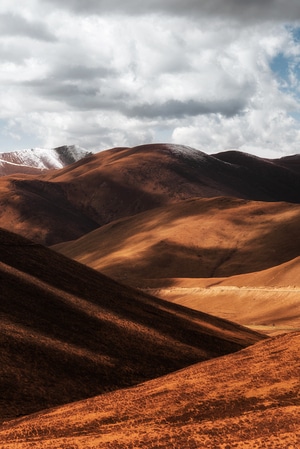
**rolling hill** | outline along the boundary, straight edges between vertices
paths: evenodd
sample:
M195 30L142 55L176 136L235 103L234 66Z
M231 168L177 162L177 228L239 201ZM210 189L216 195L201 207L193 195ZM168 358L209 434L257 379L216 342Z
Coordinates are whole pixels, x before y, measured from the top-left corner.
M237 322L269 334L275 334L300 329L300 306L299 302L300 286L300 264L299 260L300 248L299 230L300 224L300 206L295 204L258 202L228 198L186 200L167 207L157 209L111 223L88 234L77 240L56 245L54 249L116 279L139 288L154 295L179 304Z
M167 373L199 361L233 352L265 338L238 325L163 301L122 285L80 264L17 235L0 230L0 273L1 285L0 310L0 421L4 420L127 386Z
M77 238L92 230L123 217L131 216L147 210L195 197L207 198L223 196L265 201L282 201L300 203L300 183L299 174L292 169L290 163L267 160L235 152L230 157L230 161L222 159L220 155L209 155L191 148L177 145L153 144L129 148L115 148L92 155L63 169L45 173L39 176L13 176L0 179L0 226L16 232L37 242L49 245Z
M300 255L300 205L287 203L261 202L219 197L211 199L191 199L108 224L77 240L56 245L55 249L112 277L132 284L144 282L147 287L147 279L174 278L208 278L229 276L263 270L290 260Z
M300 289L300 258L298 257L290 261L275 267L257 272L223 278L197 278L157 279L147 280L148 288L142 290L154 295L185 306L231 320L270 335L274 335L294 331L300 331L300 305L299 301Z
M179 371L137 386L68 405L4 424L0 428L0 439L4 449L13 449L18 446L27 449L35 446L47 449L75 448L79 449L110 448L118 449L147 447L160 449L179 448L193 449L198 448L214 449L219 448L268 448L277 449L298 447L300 440L299 422L300 418L299 376L300 364L300 333L295 333L267 340L237 353L194 365Z
M300 442L299 351L300 331L299 279L300 269L300 155L270 161L235 151L209 155L185 146L156 144L129 148L115 148L72 162L66 150L62 151L68 165L60 169L47 165L52 156L48 153L23 171L0 178L0 312L0 449L41 447L45 449L146 448L282 448L298 447ZM0 163L14 172L14 166L23 162L10 160ZM270 339L256 329L270 334L289 333ZM23 153L23 160L34 154ZM54 244L54 251L44 246Z

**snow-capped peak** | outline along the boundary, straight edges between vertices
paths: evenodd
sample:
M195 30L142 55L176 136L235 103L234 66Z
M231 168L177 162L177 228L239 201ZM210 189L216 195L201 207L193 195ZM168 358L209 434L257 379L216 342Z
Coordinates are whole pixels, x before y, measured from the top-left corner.
M16 171L22 167L31 167L40 170L59 169L78 161L91 153L86 150L76 145L72 145L70 146L63 146L51 149L37 148L26 149L7 153L0 153L0 165L3 171L2 175L6 174L4 168L7 164L16 166ZM10 167L10 174L12 171L12 167Z

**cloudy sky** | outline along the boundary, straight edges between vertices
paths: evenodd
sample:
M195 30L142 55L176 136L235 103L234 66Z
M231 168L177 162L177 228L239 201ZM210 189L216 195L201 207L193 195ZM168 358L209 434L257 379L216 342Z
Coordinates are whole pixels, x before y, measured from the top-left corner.
M0 152L33 147L51 147L67 144L75 144L96 151L115 146L129 146L153 142L168 142L189 145L209 153L232 149L236 149L267 157L275 157L300 152L300 0L70 0L0 0Z

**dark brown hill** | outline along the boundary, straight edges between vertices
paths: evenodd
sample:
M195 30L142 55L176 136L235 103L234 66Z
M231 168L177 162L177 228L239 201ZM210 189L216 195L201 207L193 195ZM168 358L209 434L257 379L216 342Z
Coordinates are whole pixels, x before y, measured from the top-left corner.
M222 160L222 155L210 156L189 147L164 144L154 144L130 148L115 148L88 157L66 168L37 177L28 177L24 179L4 178L0 179L0 226L15 231L40 243L52 244L77 238L90 230L120 218L134 215L140 212L193 197L205 197L228 196L255 200L300 202L300 176L292 170L269 161L235 152L231 161Z
M299 425L300 421L299 375L300 365L300 333L294 333L262 342L237 353L189 367L177 372L142 384L130 389L126 389L69 405L5 424L0 429L0 438L4 449L41 447L47 449L75 448L80 449L102 449L147 448L168 449L172 448L197 449L261 448L284 449L299 447L300 437Z
M236 351L265 337L232 323L166 302L121 285L98 273L50 250L14 234L1 230L0 235L0 408L0 420L15 417L137 383L166 373L199 361Z
M253 155L237 151L228 151L212 155L222 162L229 163L232 168L236 168L240 175L238 180L237 189L248 198L257 200L274 201L280 201L295 202L299 203L300 191L299 193L300 171L300 155L291 156L278 159L270 159L260 158ZM251 197L248 196L250 193Z
M293 171L299 175L300 173L300 154L295 154L297 155L288 156L278 159L272 161L279 165L289 169L289 170Z

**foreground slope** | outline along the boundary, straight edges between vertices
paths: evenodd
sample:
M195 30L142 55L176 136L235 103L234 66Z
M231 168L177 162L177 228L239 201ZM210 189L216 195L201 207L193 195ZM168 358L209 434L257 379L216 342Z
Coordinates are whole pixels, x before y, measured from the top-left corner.
M237 325L168 303L121 285L90 269L43 247L1 229L0 236L0 277L1 281L0 316L0 420L18 416L140 382L166 373L195 362L235 351L264 338Z
M226 196L267 201L284 201L300 203L300 181L299 174L284 164L255 157L244 158L237 152L229 162L186 146L162 144L154 144L128 148L116 148L95 154L65 168L36 177L0 179L0 226L17 232L38 242L48 245L76 238L91 230L120 218L134 215L144 211L192 197L207 197Z
M300 253L300 204L258 202L229 198L197 199L183 201L167 207L157 209L112 223L94 231L78 240L55 246L55 249L112 277L141 286L147 286L147 278L193 278L229 276L266 269L297 257Z
M69 447L80 449L113 448L181 448L192 449L196 448L221 449L233 448L248 449L269 448L276 449L300 447L300 400L299 389L300 353L300 333L295 333L267 340L237 353L198 364L169 375L142 384L133 388L119 391L38 414L5 424L0 429L1 448L12 449L19 447L26 449L35 446L54 449Z

